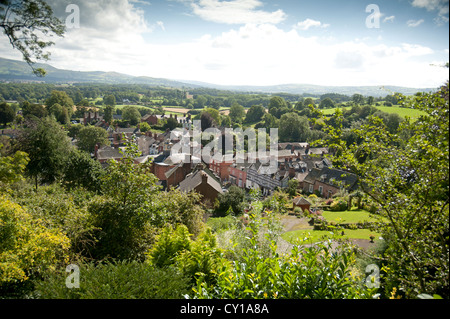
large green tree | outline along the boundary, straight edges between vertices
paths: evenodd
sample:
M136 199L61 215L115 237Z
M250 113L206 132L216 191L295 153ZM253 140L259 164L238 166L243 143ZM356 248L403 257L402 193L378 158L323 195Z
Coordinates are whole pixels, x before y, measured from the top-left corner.
M376 210L388 221L380 230L387 246L382 256L377 256L384 267L384 287L387 295L395 286L400 293L409 298L415 298L420 294L437 294L449 298L449 87L448 82L436 92L408 97L397 96L403 106L420 110L426 113L416 120L407 119L400 124L399 130L408 134L391 133L383 120L375 116L369 116L366 123L353 131L359 139L359 143L348 146L342 138L342 126L327 127L328 145L336 151L336 157L332 158L334 165L342 169L351 171L359 176L363 191L370 199ZM334 115L337 123L342 123L342 113L338 112Z
M9 123L14 121L16 114L14 111L14 109L8 104L4 102L0 104L0 123L2 123L6 126Z
M139 111L136 107L128 106L123 109L122 114L123 119L129 121L131 125L137 125L141 120L141 115Z
M97 144L100 144L100 146L109 145L108 135L107 131L103 128L92 126L86 126L79 131L77 135L78 142L77 143L78 148L89 153L93 153Z
M280 120L279 129L279 133L280 141L285 142L302 142L307 141L310 135L310 128L308 119L295 113L287 113L282 116Z
M230 109L230 113L229 115L233 122L240 123L241 123L246 113L245 114L245 110L243 106L235 102L231 107Z
M67 135L60 125L52 117L47 117L42 119L36 119L32 121L27 121L26 128L22 130L18 138L18 143L16 143L18 150L28 153L30 160L27 166L27 173L35 179L36 189L39 181L46 183L52 182L61 177L63 173L66 160L72 146Z

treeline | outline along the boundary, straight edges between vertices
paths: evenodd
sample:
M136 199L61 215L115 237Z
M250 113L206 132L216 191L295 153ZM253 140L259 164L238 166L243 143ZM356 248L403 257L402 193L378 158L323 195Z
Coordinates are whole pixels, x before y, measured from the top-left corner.
M359 94L349 96L333 93L323 95L278 93L274 94L251 93L243 93L205 88L196 88L176 89L134 84L109 85L105 84L82 84L64 85L33 83L0 83L0 101L27 101L31 103L43 103L54 90L63 91L77 104L85 99L92 100L98 99L97 104L103 106L103 98L110 95L114 96L116 103L138 104L140 102L144 104L170 106L181 106L189 108L204 108L205 106L214 108L229 107L236 103L248 108L254 105L261 105L267 108L271 97L279 96L289 103L295 104L311 97L320 108L331 108L337 106L341 103L352 102L359 105L366 104L370 105L382 101L394 105L398 103L394 95L388 95L384 98L365 97ZM187 93L193 96L193 99L187 99Z

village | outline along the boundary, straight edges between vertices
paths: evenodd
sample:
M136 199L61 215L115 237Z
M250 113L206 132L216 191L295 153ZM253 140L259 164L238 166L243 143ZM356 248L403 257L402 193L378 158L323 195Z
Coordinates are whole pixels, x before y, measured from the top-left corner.
M120 160L123 156L121 150L129 139L134 137L142 156L135 159L135 164L151 163L152 172L158 179L163 190L178 189L184 192L194 191L202 195L202 202L211 208L219 195L224 193L232 185L236 186L247 191L256 189L265 197L272 195L274 191L286 189L290 180L298 181L298 193L315 194L323 198L328 199L343 189L351 192L356 190L358 186L358 177L354 174L333 168L330 160L325 156L329 154L329 148L315 148L304 142L279 143L276 160L277 166L276 172L267 174L268 163L261 161L257 152L246 153L244 161L236 161L236 156L231 160L224 156L218 160L215 156L207 163L203 161L199 164L192 159L192 152L186 154L180 153L173 154L171 149L181 141L181 134L173 134L168 130L160 134L149 131L142 133L138 127L124 128L108 126L99 114L87 112L80 122L86 125L93 124L106 129L109 135L110 145L100 147L96 146L93 157L106 167L109 160ZM183 130L188 131L192 129L193 122L191 116L183 117L170 115L166 118L174 118ZM141 118L141 123L145 122L151 125L157 125L159 121L164 120L165 116L149 114ZM191 141L190 149L194 148Z

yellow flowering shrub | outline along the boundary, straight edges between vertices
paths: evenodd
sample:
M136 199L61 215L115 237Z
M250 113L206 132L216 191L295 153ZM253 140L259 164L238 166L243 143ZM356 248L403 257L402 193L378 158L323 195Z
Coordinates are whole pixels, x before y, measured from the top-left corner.
M28 280L31 275L41 273L46 270L55 268L58 263L68 263L70 241L65 234L58 229L54 229L46 228L41 220L34 218L29 214L19 205L0 195L0 286L5 283L16 283Z

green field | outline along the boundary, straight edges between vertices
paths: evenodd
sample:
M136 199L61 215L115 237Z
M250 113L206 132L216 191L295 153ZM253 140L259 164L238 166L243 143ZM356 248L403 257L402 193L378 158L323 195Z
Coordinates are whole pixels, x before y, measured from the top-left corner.
M377 109L386 113L394 113L399 115L404 118L408 116L409 117L413 119L417 119L420 115L425 115L426 113L422 111L414 109L404 108L396 106L391 107L383 106L376 106ZM325 115L331 115L335 113L336 108L332 109L328 109L322 110ZM351 107L344 107L346 108L341 108L344 109L351 109Z

